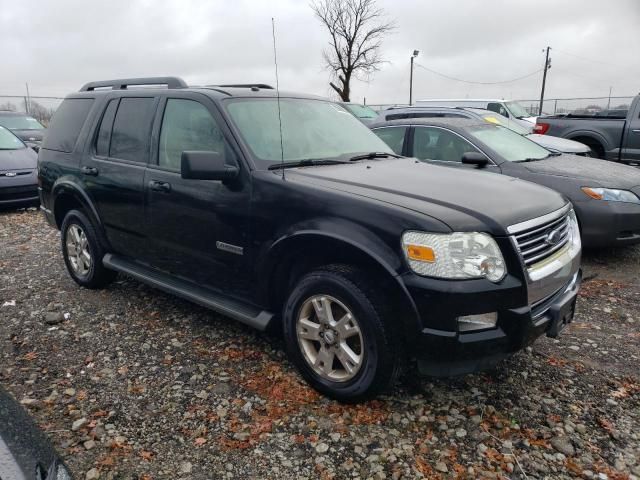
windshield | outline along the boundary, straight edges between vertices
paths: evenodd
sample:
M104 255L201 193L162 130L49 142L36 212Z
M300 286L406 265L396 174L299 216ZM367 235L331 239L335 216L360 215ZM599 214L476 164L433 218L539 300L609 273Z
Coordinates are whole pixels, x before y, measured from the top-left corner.
M21 149L26 147L22 141L8 130L4 128L0 127L0 150L12 150Z
M24 115L10 115L4 116L0 115L0 125L13 130L41 130L45 128L35 119L31 117Z
M375 110L365 105L346 103L345 102L344 106L353 113L356 117L370 119L377 118L378 114Z
M485 126L470 127L469 132L472 136L480 141L496 152L507 161L517 162L528 160L540 160L548 157L550 152L536 143L524 137L505 127L487 125Z
M364 125L339 105L327 101L306 99L280 98L282 129L283 161L297 161L307 159L328 159L352 156L359 153L376 152L393 153L388 146ZM267 167L275 162L281 162L281 144L278 115L278 104L276 98L261 98L257 99L238 99L227 101L226 108L255 157L262 162L262 167Z
M485 121L492 124L501 125L508 128L513 131L521 135L527 135L531 133L531 132L517 123L512 121L500 115L490 114L481 115Z
M517 102L505 102L505 105L509 111L514 117L519 118L529 117L532 116L524 107Z

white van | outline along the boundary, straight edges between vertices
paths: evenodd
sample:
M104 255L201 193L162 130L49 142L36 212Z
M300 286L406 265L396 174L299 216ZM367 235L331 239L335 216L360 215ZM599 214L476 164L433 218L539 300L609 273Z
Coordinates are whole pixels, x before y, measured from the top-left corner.
M498 99L428 99L426 100L419 100L415 102L415 106L434 107L468 107L486 109L512 119L526 128L531 128L531 124L535 124L537 117L529 114L524 107L517 102Z

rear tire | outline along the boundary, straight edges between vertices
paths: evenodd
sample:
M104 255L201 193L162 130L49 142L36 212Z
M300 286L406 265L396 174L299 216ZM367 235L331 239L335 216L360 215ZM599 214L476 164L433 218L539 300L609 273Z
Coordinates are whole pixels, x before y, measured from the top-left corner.
M352 267L343 265L331 265L313 271L301 278L286 301L283 313L283 330L289 357L309 384L322 393L343 402L359 402L373 397L391 387L400 373L401 357L397 334L398 328L392 329L387 320L389 308L385 308L384 300L364 273Z
M91 289L103 288L116 278L117 272L105 268L102 262L105 253L92 223L82 211L72 210L65 215L61 228L61 246L64 260L68 271L73 280L80 286Z

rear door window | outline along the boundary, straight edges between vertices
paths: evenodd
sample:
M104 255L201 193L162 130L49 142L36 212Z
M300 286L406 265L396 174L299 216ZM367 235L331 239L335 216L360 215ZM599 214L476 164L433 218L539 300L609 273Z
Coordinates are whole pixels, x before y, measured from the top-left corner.
M96 154L99 156L109 156L109 147L112 128L119 99L114 99L109 102L102 119L96 140Z
M94 101L92 98L71 98L63 101L57 110L53 117L42 148L52 150L68 153L73 151L81 130L92 106Z
M380 127L372 131L391 148L397 155L403 155L403 150L407 126L399 126L395 127Z
M151 127L155 111L155 98L151 97L139 98L122 97L114 119L109 152L109 157L141 163L148 163Z

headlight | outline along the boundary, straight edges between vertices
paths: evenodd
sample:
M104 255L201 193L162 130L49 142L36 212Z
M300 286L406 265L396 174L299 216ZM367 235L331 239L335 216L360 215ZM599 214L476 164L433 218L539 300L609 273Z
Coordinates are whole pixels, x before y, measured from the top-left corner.
M578 220L576 214L572 208L569 213L569 237L570 247L573 251L577 251L581 249L581 239Z
M506 269L501 251L493 238L485 233L472 232L466 233L459 232L448 234L441 234L411 231L403 233L402 240L402 248L410 268L419 275L450 279L486 278L494 282L500 281L506 275Z
M598 200L632 203L640 204L640 198L632 192L627 190L592 187L582 187L582 191L591 198Z

